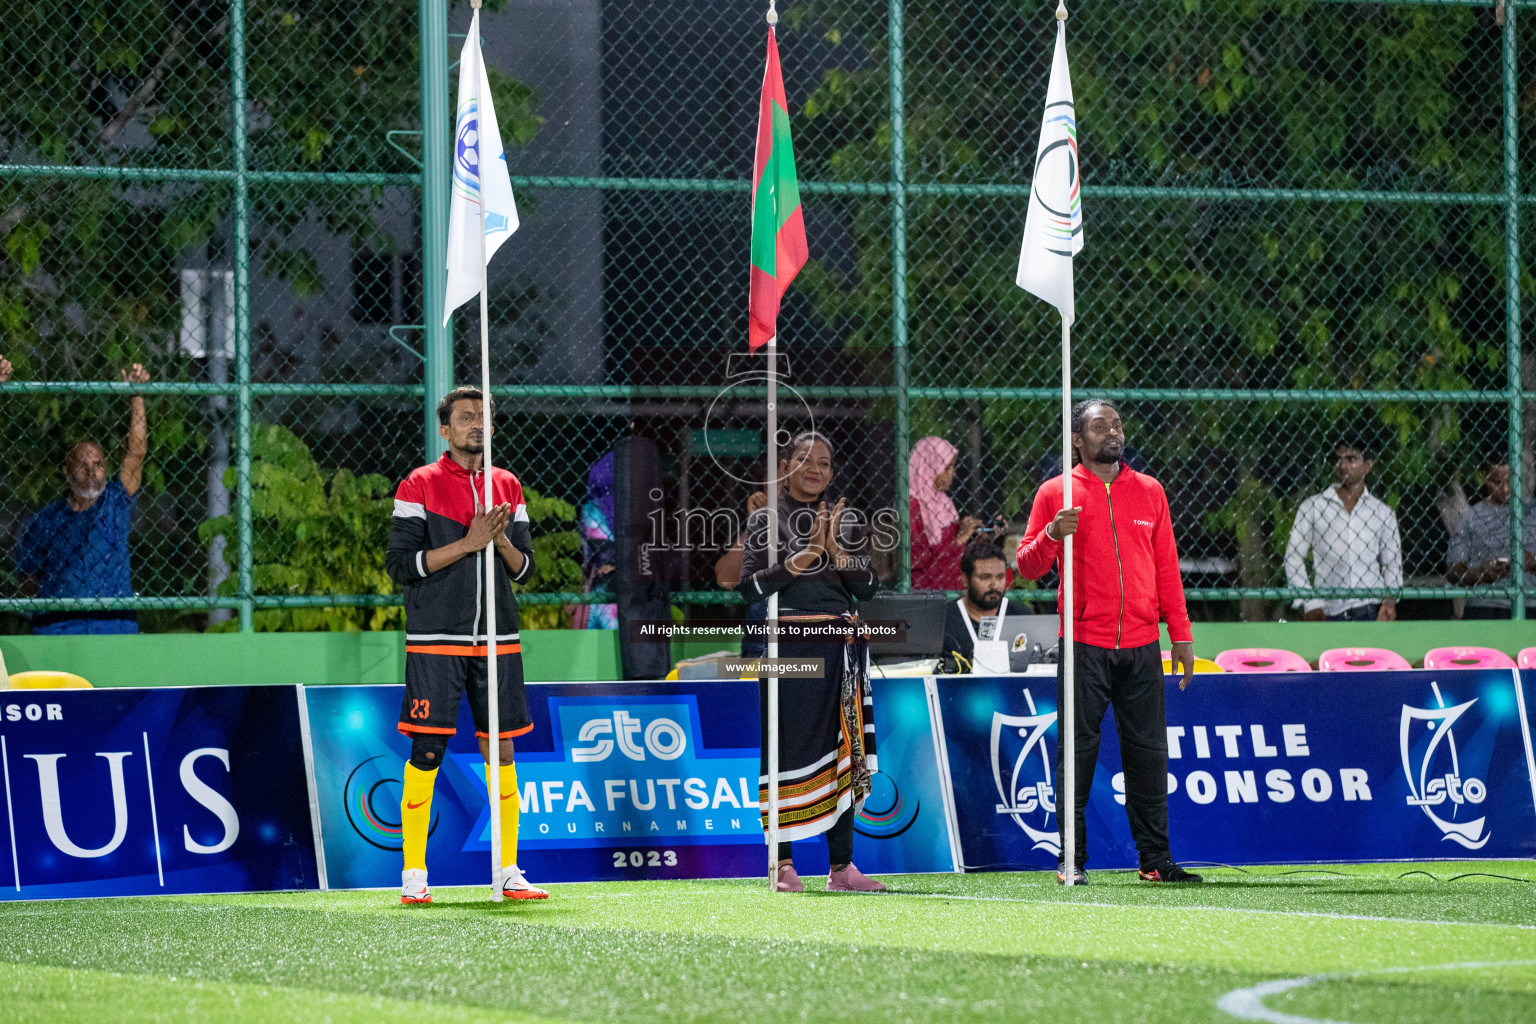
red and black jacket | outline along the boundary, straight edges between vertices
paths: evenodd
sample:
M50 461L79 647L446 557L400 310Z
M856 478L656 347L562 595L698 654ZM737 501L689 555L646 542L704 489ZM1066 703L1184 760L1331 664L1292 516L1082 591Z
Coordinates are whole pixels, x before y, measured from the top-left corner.
M445 453L436 463L417 468L398 486L386 554L386 571L404 593L408 653L484 655L487 641L483 550L429 574L426 564L426 552L458 541L466 535L484 488L483 474L468 472ZM507 531L511 543L526 557L521 571L512 578L500 556L494 558L498 648L509 654L517 650L519 618L510 583L524 583L533 576L534 562L528 516L521 484L510 471L492 467L493 503L512 505L512 516Z
M1072 469L1072 503L1081 509L1073 546L1074 640L1094 646L1114 649L1138 647L1159 641L1159 619L1167 623L1171 642L1192 640L1169 509L1164 489L1153 477L1137 472L1122 462L1114 482L1108 485L1082 464ZM1063 506L1063 481L1059 475L1040 485L1016 558L1021 575L1039 580L1061 559L1064 543L1050 539L1045 530Z

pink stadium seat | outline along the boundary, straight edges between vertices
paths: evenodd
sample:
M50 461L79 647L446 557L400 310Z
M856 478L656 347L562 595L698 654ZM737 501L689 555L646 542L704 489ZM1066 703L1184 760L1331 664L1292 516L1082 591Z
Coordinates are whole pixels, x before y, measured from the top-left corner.
M1518 667L1522 669L1536 669L1536 647L1531 647L1520 650L1517 660Z
M1515 661L1501 651L1483 647L1443 647L1433 649L1427 652L1424 658L1424 668L1429 669L1453 669L1512 668L1516 667Z
M1323 652L1319 657L1318 667L1320 671L1382 671L1411 669L1410 663L1397 652L1379 648L1338 648Z
M1310 664L1298 654L1287 650L1260 648L1226 650L1216 656L1215 661L1225 672L1270 672L1312 671Z

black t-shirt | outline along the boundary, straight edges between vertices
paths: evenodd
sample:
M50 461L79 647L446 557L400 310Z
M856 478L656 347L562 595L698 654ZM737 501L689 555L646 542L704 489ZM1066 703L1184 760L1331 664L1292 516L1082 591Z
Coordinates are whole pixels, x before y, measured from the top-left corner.
M941 671L945 673L969 672L974 655L974 642L965 622L966 614L961 608L958 601L950 601L946 606L941 667ZM963 663L955 657L956 651L964 659Z

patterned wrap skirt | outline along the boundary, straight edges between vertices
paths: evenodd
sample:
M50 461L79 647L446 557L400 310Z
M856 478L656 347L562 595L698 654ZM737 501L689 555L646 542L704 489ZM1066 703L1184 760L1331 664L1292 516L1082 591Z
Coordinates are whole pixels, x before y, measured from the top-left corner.
M856 813L870 790L870 778L877 769L873 699L868 672L868 643L862 639L780 640L779 659L824 659L822 678L781 678L779 682L779 745L780 841L793 842L826 832L844 813ZM760 813L766 833L768 812L768 747L767 680L760 678Z

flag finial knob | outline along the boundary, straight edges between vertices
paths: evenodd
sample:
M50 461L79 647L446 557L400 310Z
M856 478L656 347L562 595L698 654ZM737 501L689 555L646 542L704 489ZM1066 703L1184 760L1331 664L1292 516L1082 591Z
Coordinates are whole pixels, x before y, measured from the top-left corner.
M779 20L779 16L776 7L776 0L769 0L768 9L766 20L770 26L776 26Z
M1058 0L1058 5L1055 12L1055 16L1058 21L1065 21L1068 17L1068 13L1065 7L1064 0Z

